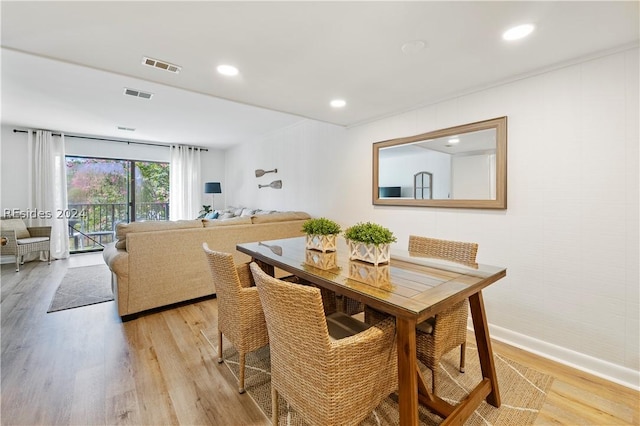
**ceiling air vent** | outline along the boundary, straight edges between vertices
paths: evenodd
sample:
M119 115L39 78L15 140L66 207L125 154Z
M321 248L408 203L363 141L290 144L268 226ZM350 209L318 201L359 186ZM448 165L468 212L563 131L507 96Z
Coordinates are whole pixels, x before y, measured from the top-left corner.
M145 92L133 89L128 88L124 88L124 95L127 95L141 98L146 99L151 99L153 95L152 93Z
M118 130L126 131L130 131L132 132L136 130L135 128L125 127L121 126L117 126Z
M180 66L165 62L151 58L143 57L142 64L148 66L164 70L172 73L176 73L176 74L180 72L181 68Z

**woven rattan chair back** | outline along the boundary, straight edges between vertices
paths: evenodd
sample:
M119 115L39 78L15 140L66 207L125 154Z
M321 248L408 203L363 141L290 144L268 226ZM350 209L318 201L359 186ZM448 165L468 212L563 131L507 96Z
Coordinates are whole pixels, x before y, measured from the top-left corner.
M231 254L210 250L207 244L203 242L203 249L207 259L216 291L218 310L218 362L222 362L222 335L226 337L237 350L240 356L240 393L244 393L244 370L246 353L256 350L268 344L268 332L259 296L256 287L252 287L252 276L247 263L236 267Z
M236 315L240 308L240 294L242 287L232 255L227 253L212 251L206 246L204 250L206 254L216 292L219 318L218 327L228 337L235 332L232 320Z
M320 292L318 288L278 280L264 273L256 263L252 263L251 267L264 309L270 340L273 425L278 425L278 393L311 425L356 425L369 415L380 402L397 388L397 356L395 348L395 328L393 319L388 319L377 326L338 341L330 339Z
M456 241L437 239L425 237L410 235L408 249L411 253L450 261L473 267L477 267L476 258L478 247L477 243L462 242Z
M455 348L460 347L460 371L464 373L468 311L468 300L465 299L452 307L419 325L416 332L417 357L432 371L432 389L435 393L437 382L437 372L439 361L442 356ZM476 259L478 244L474 243L437 239L411 235L409 239L409 251L412 253L459 263L471 267L477 267Z

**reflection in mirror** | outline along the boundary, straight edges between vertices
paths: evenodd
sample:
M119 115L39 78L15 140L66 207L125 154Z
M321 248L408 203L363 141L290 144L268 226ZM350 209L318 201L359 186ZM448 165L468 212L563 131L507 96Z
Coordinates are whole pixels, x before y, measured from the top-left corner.
M432 178L433 174L429 172L419 172L414 175L414 199L433 199L432 182Z
M409 137L374 143L373 203L380 205L406 205L448 207L489 208L506 209L506 117L463 125Z

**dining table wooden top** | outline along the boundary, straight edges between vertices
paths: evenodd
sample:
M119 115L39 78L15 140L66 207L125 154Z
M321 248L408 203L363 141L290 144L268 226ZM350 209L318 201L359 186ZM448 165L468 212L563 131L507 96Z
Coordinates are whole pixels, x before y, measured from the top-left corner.
M392 249L390 262L376 266L358 260L349 260L347 243L339 240L336 252L322 252L305 248L305 236L271 241L238 244L237 249L242 252L288 272L311 281L322 280L325 287L360 301L372 307L397 316L412 317L420 322L443 310L443 306L448 306L466 298L506 275L506 268L487 265L466 266L444 260L430 258L404 250Z

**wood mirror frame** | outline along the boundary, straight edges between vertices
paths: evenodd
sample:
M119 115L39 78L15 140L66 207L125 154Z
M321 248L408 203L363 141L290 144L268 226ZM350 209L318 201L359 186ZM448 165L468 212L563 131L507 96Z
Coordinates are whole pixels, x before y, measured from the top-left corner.
M373 143L373 164L372 197L374 205L401 206L412 206L458 208L497 209L507 209L507 116L481 121L429 132L417 135ZM406 196L380 197L379 177L380 173L380 150L387 148L411 144L416 144L422 141L425 146L441 138L461 135L495 129L495 195L490 198L482 199L463 199L451 198L429 199L418 199ZM412 177L417 172L426 170L407 171ZM436 183L438 178L435 173L433 178Z

